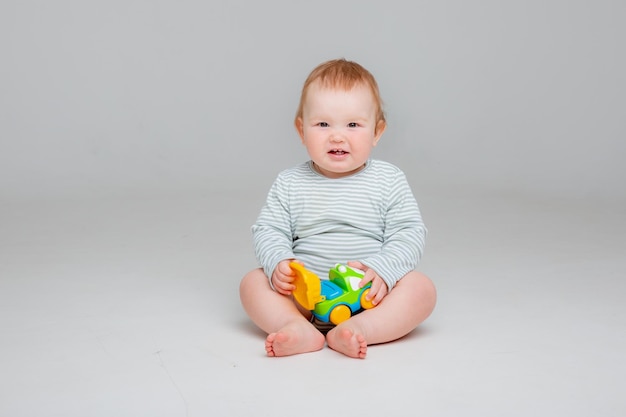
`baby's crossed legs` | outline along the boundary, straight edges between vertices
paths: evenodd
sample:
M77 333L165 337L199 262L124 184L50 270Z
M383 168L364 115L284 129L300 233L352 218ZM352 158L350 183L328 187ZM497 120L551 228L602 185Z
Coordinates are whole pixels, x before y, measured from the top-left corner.
M350 357L365 358L367 350L367 345L388 342L404 336L414 329L429 316L434 308L436 300L435 288L429 278L422 274L414 271L403 277L387 295L379 305L372 309L364 311L337 326L328 332L326 341L331 348ZM253 322L268 334L265 345L268 356L284 356L320 350L324 345L324 336L307 318L302 310L298 308L291 298L279 294L272 290L267 278L260 268L252 271L243 278L240 288L240 294L243 306Z

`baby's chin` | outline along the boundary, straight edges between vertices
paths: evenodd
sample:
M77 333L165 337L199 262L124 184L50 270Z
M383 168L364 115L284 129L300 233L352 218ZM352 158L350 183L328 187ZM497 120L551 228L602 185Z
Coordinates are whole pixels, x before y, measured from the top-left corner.
M325 164L321 166L314 162L313 165L315 170L319 173L326 177L330 178L335 179L341 178L353 175L362 170L365 166L365 163L357 167L352 167L344 169L338 169L335 167L329 166Z

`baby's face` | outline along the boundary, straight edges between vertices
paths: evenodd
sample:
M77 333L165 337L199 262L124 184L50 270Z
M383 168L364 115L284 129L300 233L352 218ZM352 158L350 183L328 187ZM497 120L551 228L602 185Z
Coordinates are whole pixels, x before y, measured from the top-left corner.
M384 121L376 130L376 122L377 107L372 93L366 85L358 85L347 92L341 89L323 88L315 81L309 88L304 104L302 118L297 120L296 126L309 155L320 173L331 178L338 178L350 175L357 172L363 168L384 130Z

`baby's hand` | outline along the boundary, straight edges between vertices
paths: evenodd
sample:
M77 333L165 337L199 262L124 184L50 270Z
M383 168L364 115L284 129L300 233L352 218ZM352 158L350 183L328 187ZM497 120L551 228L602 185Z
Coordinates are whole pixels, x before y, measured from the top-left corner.
M286 295L290 295L295 288L295 285L292 284L295 278L295 273L288 264L293 260L284 260L279 262L273 273L271 278L272 284L276 291L281 294Z
M347 265L361 270L365 273L364 277L359 284L361 288L371 281L372 284L370 290L365 298L377 306L388 293L388 287L381 277L372 269L357 261L350 261Z

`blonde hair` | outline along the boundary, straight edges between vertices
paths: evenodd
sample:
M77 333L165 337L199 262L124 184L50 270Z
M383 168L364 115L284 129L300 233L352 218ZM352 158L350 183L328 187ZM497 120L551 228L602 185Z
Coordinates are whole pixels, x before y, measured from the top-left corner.
M377 83L372 74L358 63L346 60L342 58L325 62L316 67L309 75L305 81L302 90L300 100L295 119L296 123L303 115L303 109L304 105L310 85L315 81L319 81L323 87L330 88L339 88L347 91L352 89L356 85L363 84L370 88L377 107L376 123L382 122L386 122L383 108L383 104Z

